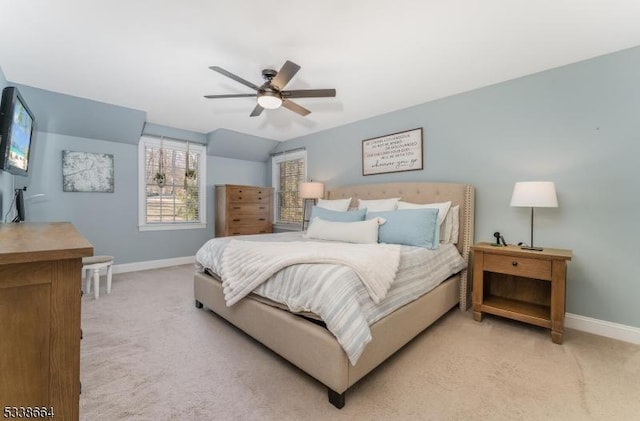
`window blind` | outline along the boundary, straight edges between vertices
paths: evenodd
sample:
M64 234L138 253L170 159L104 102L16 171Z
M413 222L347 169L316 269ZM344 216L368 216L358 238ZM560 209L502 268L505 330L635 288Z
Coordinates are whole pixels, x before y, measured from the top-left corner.
M306 159L307 155L304 147L272 155L272 185L275 191L274 210L275 222L282 224L298 224L302 223L302 213L303 200L298 197L298 184L306 179Z
M147 138L143 138L141 151L144 155L144 167L142 172L144 199L140 201L144 209L141 216L141 225L186 224L199 224L204 223L204 176L204 161L206 157L204 146L181 141Z

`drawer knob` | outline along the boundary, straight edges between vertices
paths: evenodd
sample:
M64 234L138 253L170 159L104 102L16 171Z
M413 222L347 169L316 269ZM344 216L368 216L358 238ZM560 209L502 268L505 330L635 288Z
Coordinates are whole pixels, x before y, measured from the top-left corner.
M266 219L264 218L259 218L260 221L264 221Z
M238 222L241 220L239 219L233 219L234 222Z
M512 264L512 266L516 267L518 264L518 262L517 261L513 261Z

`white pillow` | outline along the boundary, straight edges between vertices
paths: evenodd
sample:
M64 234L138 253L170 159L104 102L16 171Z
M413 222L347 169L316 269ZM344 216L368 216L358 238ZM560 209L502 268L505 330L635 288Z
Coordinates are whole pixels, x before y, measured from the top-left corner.
M312 221L303 237L305 238L338 241L353 243L377 243L378 239L378 227L386 221L382 218L374 218L369 220L353 222L340 222L328 221L315 217Z
M441 226L446 217L451 206L451 201L444 202L440 203L422 204L417 204L401 201L398 204L398 209L415 209L434 208L438 209L438 222L439 226Z
M458 244L459 238L459 208L458 204L450 209L450 213L452 221L452 225L451 234L448 242L455 244Z
M367 209L367 212L393 211L398 209L398 203L401 198L391 198L387 199L367 200L359 199L358 209Z
M325 199L318 199L316 206L326 209L336 211L347 211L349 207L351 201L351 197L345 199L337 199L333 200Z

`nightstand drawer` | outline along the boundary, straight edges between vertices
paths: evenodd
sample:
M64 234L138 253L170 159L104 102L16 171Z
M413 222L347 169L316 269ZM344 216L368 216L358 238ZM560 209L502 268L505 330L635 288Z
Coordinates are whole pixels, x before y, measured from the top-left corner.
M491 254L485 253L484 260L483 270L493 272L545 280L552 280L551 261L547 260L519 257Z

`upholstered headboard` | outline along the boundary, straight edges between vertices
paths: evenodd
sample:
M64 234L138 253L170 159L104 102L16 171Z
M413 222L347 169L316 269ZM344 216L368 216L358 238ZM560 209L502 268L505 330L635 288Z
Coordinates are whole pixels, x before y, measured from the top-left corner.
M452 206L460 205L459 223L460 229L457 247L465 261L469 262L469 254L474 234L474 216L475 196L474 187L468 184L414 182L410 183L398 183L366 184L335 188L327 191L326 199L338 199L352 197L351 207L356 207L359 199L377 199L399 197L404 201L415 203L430 203L452 201ZM465 310L469 307L471 286L468 280L467 274L468 270L466 269L461 273L460 292L460 310Z

